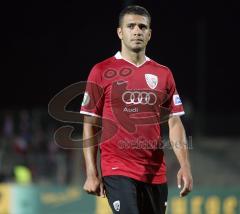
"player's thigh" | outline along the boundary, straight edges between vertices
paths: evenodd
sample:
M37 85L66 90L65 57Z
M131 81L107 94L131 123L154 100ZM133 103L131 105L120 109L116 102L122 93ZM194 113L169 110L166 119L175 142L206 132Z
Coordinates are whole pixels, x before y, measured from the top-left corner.
M110 206L113 212L113 213L124 214L139 214L137 194L137 182L133 179L123 176L113 175L115 176L107 176L103 177L103 180L106 191L106 193L108 200Z
M168 194L168 188L167 183L163 183L165 184L146 184L145 187L144 185L146 194L144 194L145 199L146 203L142 204L144 205L142 213L144 213L150 210L151 210L151 213L147 212L150 214L164 214L166 210Z

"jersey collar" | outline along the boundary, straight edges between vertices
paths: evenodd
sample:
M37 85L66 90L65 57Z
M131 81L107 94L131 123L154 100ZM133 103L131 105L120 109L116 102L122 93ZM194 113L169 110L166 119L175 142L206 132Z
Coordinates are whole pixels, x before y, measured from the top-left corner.
M114 57L117 59L124 59L122 60L126 61L131 64L137 67L140 67L141 66L148 61L150 61L150 57L149 59L146 55L145 58L145 60L142 64L138 65L135 64L123 58L119 50L115 55Z

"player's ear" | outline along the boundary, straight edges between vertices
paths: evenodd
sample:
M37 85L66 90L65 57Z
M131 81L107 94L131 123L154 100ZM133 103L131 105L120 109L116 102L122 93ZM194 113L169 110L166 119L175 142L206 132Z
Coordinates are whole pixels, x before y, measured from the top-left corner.
M152 30L150 27L149 31L149 35L148 42L151 38Z
M122 31L121 27L118 27L117 30L118 37L119 37L121 41L122 39Z

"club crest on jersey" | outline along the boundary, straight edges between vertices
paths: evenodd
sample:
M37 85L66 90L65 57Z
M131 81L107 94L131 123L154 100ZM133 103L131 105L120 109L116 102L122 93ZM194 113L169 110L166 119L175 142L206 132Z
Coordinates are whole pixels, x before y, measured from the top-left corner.
M156 75L150 74L145 74L145 79L148 85L151 89L155 89L158 83L158 77Z
M120 201L118 200L114 202L113 201L113 206L116 211L119 212L120 210Z

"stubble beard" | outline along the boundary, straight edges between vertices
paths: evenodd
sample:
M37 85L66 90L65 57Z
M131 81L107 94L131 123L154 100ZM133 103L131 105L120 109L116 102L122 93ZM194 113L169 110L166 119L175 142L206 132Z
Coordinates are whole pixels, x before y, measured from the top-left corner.
M129 51L130 50L133 52L137 53L141 52L145 50L145 47L143 46L134 46L136 47L132 46L134 47L129 47Z
M121 44L124 45L127 50L131 52L137 53L141 52L145 50L145 46L144 45L138 46L132 45L128 45L125 43Z

